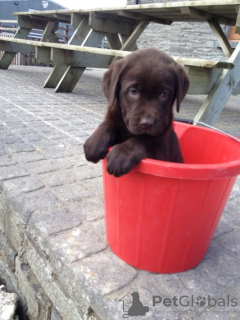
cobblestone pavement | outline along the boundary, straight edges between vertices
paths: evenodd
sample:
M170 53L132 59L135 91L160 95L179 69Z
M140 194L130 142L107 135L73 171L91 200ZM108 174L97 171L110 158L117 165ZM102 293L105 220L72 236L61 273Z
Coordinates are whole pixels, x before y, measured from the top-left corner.
M155 274L138 270L128 265L115 256L108 247L105 236L103 194L101 164L94 165L86 162L81 145L102 120L106 109L106 102L101 90L101 80L102 70L87 70L72 94L60 93L56 94L52 89L44 89L42 85L50 72L49 68L11 66L8 70L0 70L0 229L10 243L17 259L6 258L7 264L11 270L19 270L17 276L26 269L33 275L24 289L34 289L38 308L27 298L31 315L39 316L39 290L43 290L58 315L55 319L75 320L80 319L121 319L128 308L129 292L138 291L143 305L149 307L149 313L135 319L240 319L240 224L239 213L240 199L239 195L240 179L237 180L209 249L202 263L194 269L178 274ZM218 128L240 137L239 122L240 116L239 97L232 97L216 124ZM204 98L200 97L188 96L182 104L182 110L179 117L192 119ZM153 295L158 303L153 307Z

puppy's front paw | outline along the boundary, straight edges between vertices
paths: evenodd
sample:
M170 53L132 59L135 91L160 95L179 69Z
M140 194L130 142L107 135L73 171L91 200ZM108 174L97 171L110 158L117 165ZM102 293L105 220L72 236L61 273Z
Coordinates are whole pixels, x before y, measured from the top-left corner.
M91 136L91 137L87 139L87 140L84 144L84 151L86 159L91 162L96 163L100 160L104 158L107 154L108 152L109 146L95 139Z
M123 145L119 144L119 145L114 146L107 156L107 169L108 173L114 175L115 177L119 177L130 172L141 160L142 158L132 152L128 150L125 149Z

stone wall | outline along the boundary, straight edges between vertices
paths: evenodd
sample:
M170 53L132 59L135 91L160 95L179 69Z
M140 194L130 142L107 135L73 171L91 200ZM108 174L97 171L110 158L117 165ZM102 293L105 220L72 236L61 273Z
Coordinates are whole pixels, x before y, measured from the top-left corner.
M173 56L181 56L208 59L218 59L225 60L225 57L211 29L207 23L191 23L175 22L170 26L151 23L149 25L138 40L137 44L139 48L145 48L151 46L158 48ZM138 0L139 5L140 4L170 2L166 0ZM134 4L136 0L127 1L128 4ZM224 32L227 32L227 27L222 25ZM174 0L179 1L181 0Z
M210 59L220 59L224 60L225 57L214 36L208 24L202 23L180 23L174 23L170 26L163 25L150 23L144 32L140 37L137 43L139 48L145 48L151 46L158 48L173 56L181 56L197 58Z

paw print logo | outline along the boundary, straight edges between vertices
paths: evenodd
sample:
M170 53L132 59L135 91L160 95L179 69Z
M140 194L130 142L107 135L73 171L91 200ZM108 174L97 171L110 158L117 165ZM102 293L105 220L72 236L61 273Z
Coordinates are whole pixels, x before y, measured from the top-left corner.
M201 296L199 296L198 298L197 296L196 303L197 305L201 307L205 306L206 304L206 298Z

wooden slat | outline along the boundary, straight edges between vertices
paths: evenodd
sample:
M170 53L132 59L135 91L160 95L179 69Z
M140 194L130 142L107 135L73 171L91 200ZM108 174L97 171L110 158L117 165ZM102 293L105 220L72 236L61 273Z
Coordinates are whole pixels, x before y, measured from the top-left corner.
M59 13L54 13L53 16L55 18L59 21L60 19L62 23L63 22L70 23L71 19L71 15L66 15Z
M145 14L129 12L128 10L119 10L118 13L118 15L130 18L135 20L150 21L156 23L168 25L170 25L172 24L172 20L168 20L164 18L158 18L151 16L149 16Z
M218 61L201 59L193 58L175 57L173 57L174 60L179 63L187 66L202 67L200 68L214 69L216 68L221 69L232 69L234 68L234 64L227 61Z
M130 35L133 30L133 26L132 22L131 24L114 20L103 18L99 18L97 14L95 12L91 12L89 18L89 24L92 28L92 29L96 31L107 32L118 34L123 33L121 34Z
M3 38L0 38L0 50L9 53L15 53L15 54L19 52L24 53L30 53L35 51L36 46L32 44L28 44L24 43L14 42L2 41Z
M132 52L128 51L124 51L107 49L90 47L64 44L56 43L48 43L29 40L25 40L13 38L0 38L0 50L1 48L1 42L7 42L17 44L22 44L26 46L30 45L31 46L54 48L69 51L83 52L84 54L95 55L104 55L113 57L111 58L117 57L122 58L126 56ZM233 69L235 65L231 62L225 61L218 61L199 59L193 58L173 57L174 60L181 64L188 66L196 66L211 69L215 68L228 69ZM19 46L19 49L23 48ZM15 50L19 50L16 48L15 46Z
M181 8L181 13L184 14L188 14L192 16L197 16L209 21L212 20L216 21L217 20L221 20L221 22L228 25L232 23L232 19L229 19L225 17L221 17L223 16L220 14L212 14L204 11L189 7L183 7L185 8Z
M43 11L41 11L37 13L39 14L34 14L34 12L30 12L32 13L28 15L24 15L36 21L43 21L48 20L60 22L65 23L70 23L71 19L71 16L65 16L63 13L57 14L54 13L49 15L47 14L45 14L47 12ZM43 12L44 14L41 14Z
M187 67L187 72L190 79L190 86L188 92L188 94L193 95L207 95L210 91L213 86L216 82L222 70L220 69L211 69L199 67L195 67L191 66L192 67Z
M110 12L109 13L98 11L93 11L95 16L98 18L105 19L109 20L116 21L129 24L136 24L136 23L133 19L122 16L119 16L118 14ZM92 12L89 13L89 14L90 15Z
M47 15L56 14L70 14L73 12L81 12L85 13L93 11L112 12L116 12L121 9L136 10L142 11L153 10L159 10L164 8L168 9L184 7L209 7L213 6L217 8L220 8L225 6L232 7L239 5L239 0L204 0L200 1L181 1L179 2L175 1L160 3L154 3L137 5L125 6L119 6L106 8L102 8L101 6L89 9L77 9L73 10L71 9L51 10L47 10L43 12ZM43 11L36 11L34 12L16 12L15 15L21 14L38 14Z
M193 15L201 17L208 19L212 19L213 15L209 13L205 12L204 11L189 7L182 7L184 8L180 8L182 14Z
M18 25L22 28L37 29L44 30L48 22L48 20L44 20L38 21L40 20L31 19L28 17L22 16L18 16Z
M76 13L89 14L95 11L105 14L117 15L121 11L131 14L138 14L151 17L151 19L164 19L172 21L203 21L209 15L217 16L220 23L229 23L231 26L236 20L237 14L235 8L240 4L238 0L215 0L211 0L207 1L186 1L176 2L176 1L160 3L155 3L127 6L122 6L114 8L98 8L74 10L67 10L38 11L34 12L14 13L17 15L25 15L37 19L44 16L49 19L54 18L60 21L69 21L72 13ZM204 12L203 16L200 15L198 19L196 20L196 15L190 15L184 13L185 8L191 8L199 11L200 12Z

